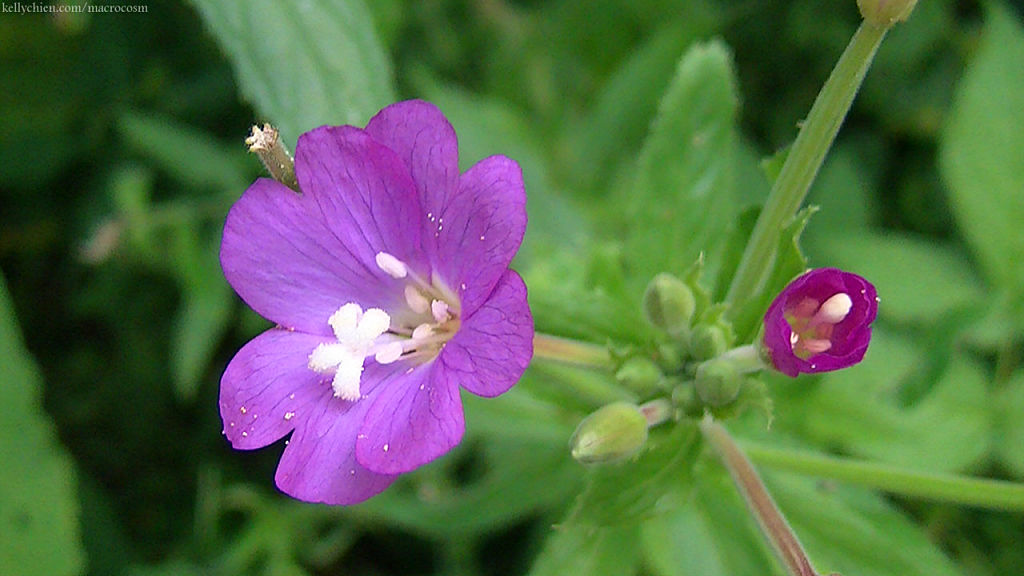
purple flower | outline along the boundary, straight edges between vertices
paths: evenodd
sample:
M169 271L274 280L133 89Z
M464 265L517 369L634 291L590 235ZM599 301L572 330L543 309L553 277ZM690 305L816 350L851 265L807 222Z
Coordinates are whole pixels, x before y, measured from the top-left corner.
M459 388L487 398L503 394L520 378L532 356L533 323L522 278L508 267L522 240L526 226L525 193L519 165L504 156L490 156L460 175L455 131L436 107L423 101L406 101L383 108L366 127L319 127L298 138L295 167L301 195L273 180L258 179L229 211L223 234L221 262L227 281L255 311L278 325L245 344L228 365L221 380L220 407L226 438L238 449L258 449L292 433L277 470L276 483L282 491L303 500L345 505L360 502L382 491L397 477L446 453L461 440L465 428Z
M764 317L764 347L775 369L794 378L800 373L826 372L848 367L861 361L870 342L871 324L876 316L878 304L877 294L873 285L860 276L833 268L823 268L809 271L791 282L773 301Z

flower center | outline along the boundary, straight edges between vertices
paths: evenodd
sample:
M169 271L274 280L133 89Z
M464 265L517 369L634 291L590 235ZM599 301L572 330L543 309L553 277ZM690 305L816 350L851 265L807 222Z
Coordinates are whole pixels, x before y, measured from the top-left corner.
M328 320L337 341L320 343L309 355L308 367L316 373L333 374L332 386L335 396L348 401L361 399L360 382L365 359L371 355L378 364L389 364L401 359L421 363L434 358L458 330L460 324L458 298L438 280L428 283L410 270L407 265L388 253L381 252L376 255L376 262L379 268L393 278L407 281L404 290L405 302L390 314L379 308L362 309L357 303L349 302L340 307Z
M792 330L790 341L794 354L804 360L814 355L828 351L832 346L831 338L835 327L845 319L852 308L852 299L846 293L837 293L823 302L810 298L805 298L786 311L785 317Z

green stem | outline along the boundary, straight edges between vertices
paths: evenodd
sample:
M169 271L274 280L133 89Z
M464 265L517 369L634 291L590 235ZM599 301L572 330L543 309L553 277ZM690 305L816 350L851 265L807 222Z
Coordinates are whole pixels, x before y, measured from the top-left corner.
M606 347L594 344L540 333L536 333L534 337L534 357L538 359L546 359L581 367L597 369L611 369L611 359Z
M896 466L802 452L789 451L750 444L745 444L745 448L750 457L760 465L859 485L898 495L987 508L1017 511L1024 511L1024 484L954 475L911 471Z
M726 303L734 303L750 297L757 293L773 264L779 234L801 205L846 115L879 46L887 30L864 21L856 32L815 101L802 127L774 184L749 240L726 297Z

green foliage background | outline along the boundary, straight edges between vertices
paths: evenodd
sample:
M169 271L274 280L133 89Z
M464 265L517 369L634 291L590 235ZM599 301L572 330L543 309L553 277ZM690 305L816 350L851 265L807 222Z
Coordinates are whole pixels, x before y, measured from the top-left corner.
M464 167L494 152L515 157L525 170L531 224L515 267L526 277L539 330L595 342L644 343L654 338L639 311L645 282L661 270L681 274L703 250L709 290L720 296L749 221L746 209L763 201L770 183L758 162L786 146L859 21L855 1L574 0L148 1L145 13L46 14L0 13L0 294L0 575L318 574L651 574L655 576L781 574L719 463L694 445L692 427L656 430L642 459L610 470L585 470L570 459L566 443L577 421L604 402L632 397L608 376L537 363L514 392L494 401L466 397L468 437L461 447L363 505L339 510L295 502L275 492L272 479L281 444L253 453L233 452L222 437L216 401L219 374L239 346L268 325L240 303L221 276L217 260L221 224L228 208L262 169L241 143L253 123L274 122L289 143L319 123L363 123L394 99L421 97L437 103L457 128ZM822 208L809 221L802 243L812 266L841 266L872 279L883 299L875 339L863 365L826 376L768 379L776 412L770 431L756 414L732 424L736 435L751 442L860 457L912 468L1024 481L1024 32L1020 8L997 2L922 0L909 21L890 32L809 198ZM1024 573L1024 515L885 496L850 486L767 470L766 480L820 569L849 575L930 574L1006 575Z

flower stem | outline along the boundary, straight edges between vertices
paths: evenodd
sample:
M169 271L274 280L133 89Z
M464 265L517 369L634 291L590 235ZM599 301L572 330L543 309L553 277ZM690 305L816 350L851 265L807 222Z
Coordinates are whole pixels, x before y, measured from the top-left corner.
M885 35L886 28L877 27L864 20L854 35L816 99L780 171L748 242L726 296L726 303L736 303L752 296L759 290L773 264L778 236L800 207L846 115L879 46Z
M724 427L715 421L709 414L700 423L700 429L707 440L717 452L758 523L762 532L769 541L790 575L795 576L818 576L811 564L799 541L775 503L749 460Z
M533 341L535 358L551 360L582 367L598 369L611 369L611 358L606 348L599 345L540 333L536 333Z
M974 478L949 474L941 474L913 471L890 465L837 457L765 447L754 444L744 444L751 458L763 466L831 479L876 489L897 495L993 509L1024 511L1024 484L995 480Z

